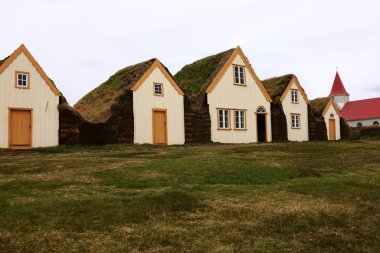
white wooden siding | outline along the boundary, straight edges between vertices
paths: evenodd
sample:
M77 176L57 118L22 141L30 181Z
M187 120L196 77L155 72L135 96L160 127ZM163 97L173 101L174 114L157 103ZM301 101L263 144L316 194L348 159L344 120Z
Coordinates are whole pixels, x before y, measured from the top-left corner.
M341 139L340 126L340 118L334 108L333 105L330 105L324 118L326 125L328 139L330 138L329 125L329 119L335 118L335 127L336 139L339 140ZM332 114L335 116L331 117L331 115Z
M233 65L231 65L220 80L211 93L207 94L211 121L211 138L213 142L228 143L252 143L257 142L257 125L255 112L259 106L263 106L268 113L267 116L267 140L272 141L271 124L270 103L268 102L248 70L246 65L245 72L247 86L240 86L234 85ZM242 109L246 110L246 125L247 130L234 130L234 118L232 114L230 118L231 130L218 130L218 119L217 108L236 109ZM245 65L240 55L237 55L231 64L241 65Z
M32 109L32 148L54 146L58 145L59 116L58 107L59 101L59 97L52 92L50 88L25 55L22 52L0 75L0 148L9 148L8 131L8 126L9 108L28 108ZM22 71L30 73L30 89L19 89L15 88L15 71Z
M184 97L178 93L158 67L156 67L150 75L137 90L133 92L134 129L134 143L143 144L153 144L152 111L154 109L167 109L167 139L169 145L180 144L184 144L185 140L184 119ZM162 83L164 96L153 96L153 83Z
M309 141L308 122L308 107L306 102L295 83L292 83L291 89L298 89L298 95L299 103L291 103L291 91L288 92L282 103L283 108L286 118L287 122L287 126L288 140L291 141ZM300 114L300 129L292 129L292 121L291 114Z

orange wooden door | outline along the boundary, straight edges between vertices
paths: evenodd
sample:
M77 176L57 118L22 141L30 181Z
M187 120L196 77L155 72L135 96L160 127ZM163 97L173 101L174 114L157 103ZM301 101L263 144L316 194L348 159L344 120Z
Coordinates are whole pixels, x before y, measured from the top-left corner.
M329 140L336 140L336 132L335 119L329 119Z
M23 148L31 148L32 133L31 110L16 110L11 109L10 112L9 135L10 148L22 149Z
M153 143L156 144L167 144L167 124L166 119L167 119L166 115L166 111L153 111Z

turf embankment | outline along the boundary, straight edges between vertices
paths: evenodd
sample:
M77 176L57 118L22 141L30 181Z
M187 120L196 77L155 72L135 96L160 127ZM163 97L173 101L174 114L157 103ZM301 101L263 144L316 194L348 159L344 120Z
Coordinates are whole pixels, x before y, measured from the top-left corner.
M72 251L121 252L125 251L172 252L196 251L229 252L380 252L380 141L363 140L354 142L333 142L285 143L261 145L198 145L175 147L116 145L97 147L76 146L18 152L0 151L0 252L63 252Z

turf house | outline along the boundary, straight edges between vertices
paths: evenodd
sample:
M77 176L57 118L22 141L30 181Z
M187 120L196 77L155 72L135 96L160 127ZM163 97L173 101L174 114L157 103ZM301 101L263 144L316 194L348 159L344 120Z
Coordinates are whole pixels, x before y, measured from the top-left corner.
M25 46L22 44L17 50L0 62L0 148L23 149L56 146L59 142L59 116L58 105L61 94L52 81L46 74Z
M316 118L322 119L325 123L326 129L326 133L328 140L337 140L344 139L348 138L349 132L349 127L347 123L342 116L341 112L339 109L339 107L333 99L329 97L321 97L323 98L318 98L310 101L310 104L313 110L313 113Z
M223 143L244 143L267 142L272 141L270 97L269 96L240 47L238 47L221 53L201 59L183 67L174 77L186 91L188 97L185 103L185 111L186 141L209 141Z
M157 59L152 59L141 63L127 67L118 71L105 82L82 98L72 109L66 103L62 103L62 129L66 134L61 137L64 143L77 143L100 144L121 142L143 144L183 144L185 140L184 125L184 92L174 79L166 67Z
M287 140L292 141L309 141L309 136L308 107L309 101L303 88L300 84L296 76L292 74L288 74L280 77L271 78L263 81L262 82L272 99L272 124L273 138L277 140L286 140L285 136L287 136Z

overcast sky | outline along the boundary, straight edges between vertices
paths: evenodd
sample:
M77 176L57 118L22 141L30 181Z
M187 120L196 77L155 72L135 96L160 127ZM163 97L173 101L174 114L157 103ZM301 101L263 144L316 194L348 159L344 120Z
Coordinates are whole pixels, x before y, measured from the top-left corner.
M285 1L277 0L219 0L215 1L199 0L186 1L174 0L148 1L96 0L0 0L0 15L2 19L2 35L0 39L0 57L5 58L23 42L72 105L88 92L106 80L119 69L154 57L158 58L169 68L173 75L185 65L199 59L240 45L261 79L292 73L296 74L310 99L329 94L337 66L343 81L353 100L380 96L380 2L375 0L289 0Z

